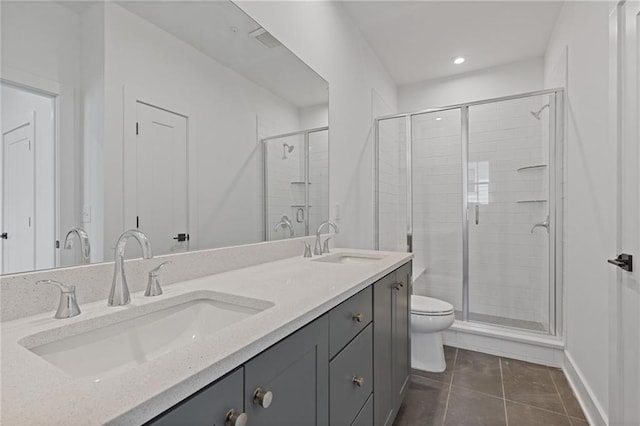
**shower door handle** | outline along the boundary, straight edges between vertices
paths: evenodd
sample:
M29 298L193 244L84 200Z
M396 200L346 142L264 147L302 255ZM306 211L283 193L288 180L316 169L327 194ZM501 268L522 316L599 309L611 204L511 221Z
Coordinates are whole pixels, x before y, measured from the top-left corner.
M478 225L479 223L479 206L477 203L475 206L475 224Z

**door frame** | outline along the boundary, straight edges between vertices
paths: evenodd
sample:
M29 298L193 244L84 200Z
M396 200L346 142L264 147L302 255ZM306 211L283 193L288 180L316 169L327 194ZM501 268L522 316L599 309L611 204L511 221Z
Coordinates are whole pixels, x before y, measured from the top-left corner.
M629 119L626 105L627 101L624 94L634 90L633 95L637 97L640 91L639 87L628 87L628 66L635 58L626 59L625 50L627 46L626 37L627 11L625 5L630 3L635 5L640 14L639 2L621 0L612 5L609 18L609 139L615 146L617 159L616 170L616 254L640 248L640 247L626 247L624 227L629 218L625 218L623 200L625 196L622 189L626 186L624 161L629 142L627 138L629 131L626 123ZM636 261L633 272L629 273L618 268L611 268L608 284L609 298L608 308L609 312L609 399L608 422L613 425L621 424L625 419L625 378L634 372L625 367L625 363L631 364L637 373L639 359L629 360L625 358L625 335L622 331L625 327L625 316L623 286L631 283L638 287L640 280L640 272ZM636 191L640 192L640 173L636 171L635 180ZM640 226L636 229L635 244L640 243ZM638 116L636 120L635 138L638 145L637 137L640 133L638 129ZM636 144L634 151L640 162L640 149ZM639 212L637 202L640 198L639 192L636 196L636 214ZM640 253L629 253L639 258ZM635 390L640 396L640 385ZM639 64L634 61L637 73ZM640 50L640 45L636 45L636 50ZM640 111L636 103L636 113ZM640 32L640 26L635 30ZM640 310L640 304L635 307ZM626 399L632 399L628 395Z
M54 232L52 246L54 268L60 266L60 240L61 226L60 197L61 191L60 162L61 118L61 97L69 98L73 104L73 90L55 81L26 73L8 66L3 65L2 74L0 78L0 86L5 85L34 94L52 99L53 115L53 166L53 198L54 202L53 215ZM0 201L4 196L3 191L4 186L2 173L0 173ZM34 131L34 157L37 150ZM2 218L3 212L0 212L0 225ZM0 260L2 255L2 251L0 247ZM33 114L30 120L34 120ZM34 169L34 174L38 172Z
M126 158L136 158L135 141L136 143L137 102L186 118L187 142L187 162L186 166L187 178L187 232L190 236L189 243L189 251L199 248L199 235L192 230L198 229L197 216L194 204L197 199L196 172L193 168L197 161L197 146L194 142L197 138L196 116L192 110L188 102L158 93L158 91L134 85L123 85L123 176L122 216L123 232L127 229L135 229L136 225L132 211L135 210L135 189L125 183L135 180L135 167L131 167Z

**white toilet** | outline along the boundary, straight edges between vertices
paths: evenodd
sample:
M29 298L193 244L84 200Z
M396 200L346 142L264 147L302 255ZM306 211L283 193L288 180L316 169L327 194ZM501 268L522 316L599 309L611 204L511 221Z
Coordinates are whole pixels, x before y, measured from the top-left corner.
M453 305L447 302L438 299L416 295L411 295L411 333L412 342L411 367L415 369L432 372L443 372L446 368L443 346L442 331L450 327L455 319Z

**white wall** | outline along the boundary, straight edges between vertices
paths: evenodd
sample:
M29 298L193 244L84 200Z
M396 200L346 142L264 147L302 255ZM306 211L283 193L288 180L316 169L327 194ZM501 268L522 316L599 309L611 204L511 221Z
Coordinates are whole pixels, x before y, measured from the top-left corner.
M540 90L543 86L543 58L532 58L526 60L443 78L430 80L414 84L401 86L398 90L398 102L400 111L408 112L498 97Z
M610 5L606 2L565 2L549 43L545 59L545 85L554 86L563 81L562 59L567 51L566 164L565 276L565 329L566 349L583 377L605 419L608 409L608 360L607 305L609 274L615 273L605 261L615 254L615 193L616 179L615 175L616 153L615 141L608 139L607 126L608 112L608 18Z
M266 136L264 128L256 128L258 122L270 123L268 131L274 134L295 131L300 129L298 108L229 69L182 41L115 4L107 4L105 25L106 83L106 118L104 162L105 174L105 258L109 258L118 235L126 228L135 224L135 218L122 218L122 163L123 132L134 132L133 128L124 128L123 115L123 88L142 94L142 100L153 104L157 98L161 102L158 106L189 117L190 232L192 236L191 249L217 247L255 242L262 239L261 174L261 155L258 137Z
M335 203L341 204L340 233L337 238L338 245L356 247L373 247L373 166L372 87L395 109L396 105L396 91L395 84L354 25L343 6L335 2L252 2L236 1L239 6L330 83L330 165L331 217L335 217Z

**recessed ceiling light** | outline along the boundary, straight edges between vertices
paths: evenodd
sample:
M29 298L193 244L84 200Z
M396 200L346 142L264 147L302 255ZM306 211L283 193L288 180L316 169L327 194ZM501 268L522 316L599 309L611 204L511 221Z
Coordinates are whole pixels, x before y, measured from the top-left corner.
M435 118L436 121L440 121L443 119L440 117Z
M457 65L461 64L465 62L465 58L463 57L456 57L453 61L453 63Z

